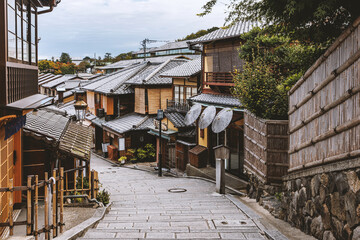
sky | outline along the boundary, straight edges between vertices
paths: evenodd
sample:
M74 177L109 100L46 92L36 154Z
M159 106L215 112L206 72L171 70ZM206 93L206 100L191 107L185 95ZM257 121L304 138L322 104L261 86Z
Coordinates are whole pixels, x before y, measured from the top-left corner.
M173 41L201 29L207 29L215 26L219 27L224 25L225 9L224 4L219 4L210 15L203 17L196 16L197 13L201 12L201 8L208 0L62 0L60 4L50 13L39 15L39 38L41 38L39 45L39 59L44 59L59 58L62 52L69 53L72 58L82 58L86 56L94 57L94 53L103 58L104 54L108 52L114 57L123 52L135 51L140 49L140 41L146 38L157 40L164 40ZM159 46L159 43L149 45L149 47Z

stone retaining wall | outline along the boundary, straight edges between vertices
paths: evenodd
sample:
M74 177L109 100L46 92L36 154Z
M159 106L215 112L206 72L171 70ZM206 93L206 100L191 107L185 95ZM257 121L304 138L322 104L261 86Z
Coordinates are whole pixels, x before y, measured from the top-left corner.
M360 168L354 168L356 169L331 172L320 173L310 176L297 177L293 178L290 174L284 183L284 190L281 201L282 201L281 207L283 212L281 215L284 219L303 231L319 239L327 240L334 239L360 239Z

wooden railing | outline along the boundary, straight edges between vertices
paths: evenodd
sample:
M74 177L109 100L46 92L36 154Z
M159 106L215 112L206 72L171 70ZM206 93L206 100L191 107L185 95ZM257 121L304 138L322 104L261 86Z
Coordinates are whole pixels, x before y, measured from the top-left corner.
M74 189L63 188L65 187L64 182L68 180L69 174L75 174L88 166L78 168L65 171L62 167L60 170L54 169L50 178L48 173L46 171L44 180L40 181L38 175L32 175L27 177L27 186L13 186L13 179L9 179L9 187L5 188L0 188L0 192L7 192L8 212L8 221L6 222L0 223L0 228L9 227L9 235L13 237L14 231L14 227L23 225L26 226L26 234L34 236L36 240L38 239L41 234L45 234L45 239L48 240L52 237L54 238L64 231L64 201L65 197L64 194L68 194L72 191L88 194L89 198L96 198L99 189L98 172L94 171L90 171L91 181L89 181L89 187L84 188L84 178L81 176L81 188L76 188L76 177L75 182ZM26 191L26 221L14 221L13 215L14 207L14 191ZM44 188L44 228L39 228L39 211L38 207L39 201L39 189Z
M87 166L83 166L81 167L65 171L65 177L64 175L65 181L64 191L65 195L84 194L88 195L89 198L96 198L99 188L98 172L93 170L88 172L85 177L83 171L86 170Z
M205 75L204 84L207 85L228 86L234 86L233 77L232 73L228 72L206 72Z
M181 102L174 100L167 100L167 110L173 110L182 112L186 112L189 111L190 107L188 103L186 101L182 102Z

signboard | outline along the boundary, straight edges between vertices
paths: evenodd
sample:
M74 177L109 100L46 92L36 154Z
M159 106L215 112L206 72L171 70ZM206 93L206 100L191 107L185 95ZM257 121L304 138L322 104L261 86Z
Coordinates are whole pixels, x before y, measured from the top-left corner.
M119 138L119 151L125 151L125 138Z
M108 151L107 146L111 145L109 144L111 143L103 143L102 145L102 149L103 153L107 153Z

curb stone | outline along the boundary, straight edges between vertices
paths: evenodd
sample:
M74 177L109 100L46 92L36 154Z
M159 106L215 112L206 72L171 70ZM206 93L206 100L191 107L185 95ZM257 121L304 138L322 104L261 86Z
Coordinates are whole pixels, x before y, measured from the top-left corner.
M89 229L95 226L105 215L112 203L111 203L106 207L98 208L94 214L91 218L68 230L63 233L57 237L55 238L58 240L71 240L75 239L79 237L85 232Z

